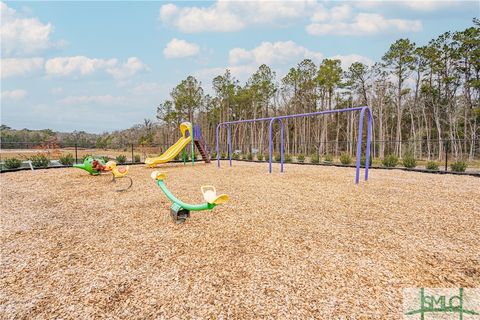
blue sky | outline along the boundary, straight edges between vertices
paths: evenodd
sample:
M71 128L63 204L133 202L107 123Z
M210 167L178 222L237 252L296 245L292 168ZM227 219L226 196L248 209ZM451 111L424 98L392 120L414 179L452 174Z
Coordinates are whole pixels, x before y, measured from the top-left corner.
M472 25L472 18L479 15L479 1L282 1L152 2L1 2L1 123L19 129L23 128L38 129L49 128L61 131L85 130L91 132L101 132L127 128L148 118L154 119L158 103L168 98L172 88L190 74L198 78L207 93L211 93L211 80L227 68L243 83L260 64L266 63L276 71L278 80L293 66L305 58L310 58L318 64L324 58L340 58L345 69L353 61L361 61L368 64L379 60L391 43L400 38L407 37L418 44L425 44L431 39L446 31L462 30Z

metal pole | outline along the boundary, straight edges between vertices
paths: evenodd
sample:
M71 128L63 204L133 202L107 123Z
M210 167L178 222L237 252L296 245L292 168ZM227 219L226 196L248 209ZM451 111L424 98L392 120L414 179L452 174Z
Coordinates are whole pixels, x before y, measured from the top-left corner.
M366 106L365 110L369 111L368 112L367 134L366 156L365 171L365 181L368 181L368 177L370 161L370 157L371 137L371 133L373 125L372 124L372 113L370 108Z
M75 143L75 164L79 163L78 162L77 147L77 143Z
M220 168L220 159L219 142L219 129L221 125L222 124L218 124L216 128L216 144L217 160L217 167Z
M363 121L365 109L362 109L360 113L359 119L358 134L357 143L356 162L356 166L355 183L357 184L359 183L360 167L360 163L361 151L363 136Z
M232 156L231 139L231 129L229 124L227 127L227 134L228 152L230 168L232 165Z
M445 167L444 171L448 171L448 146L449 148L448 140L445 140L444 146L445 152Z
M281 162L281 173L283 173L284 165L284 129L283 120L280 119L281 128L280 131L280 144Z

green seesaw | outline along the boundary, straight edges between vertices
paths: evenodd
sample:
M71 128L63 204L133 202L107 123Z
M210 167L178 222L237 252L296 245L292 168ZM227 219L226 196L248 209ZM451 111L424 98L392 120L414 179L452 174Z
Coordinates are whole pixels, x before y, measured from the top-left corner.
M170 201L172 201L171 212L172 217L175 222L179 223L183 223L190 215L190 211L196 211L209 210L213 209L217 205L225 203L229 200L229 196L225 194L217 195L216 190L214 186L202 186L201 189L205 202L201 204L189 204L182 201L177 198L169 191L164 182L166 178L166 174L158 171L154 171L151 175L152 179L154 179L158 185Z

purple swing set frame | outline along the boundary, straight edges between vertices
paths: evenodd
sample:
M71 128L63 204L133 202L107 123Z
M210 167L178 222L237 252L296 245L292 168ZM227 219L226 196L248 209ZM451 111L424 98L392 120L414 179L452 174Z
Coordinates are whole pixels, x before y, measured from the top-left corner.
M308 113L262 118L223 122L218 124L216 128L216 139L217 165L220 169L220 157L219 134L219 130L223 127L227 127L227 137L229 164L232 166L232 157L231 134L230 125L235 124L259 122L260 121L269 121L269 173L272 173L273 134L272 136L273 127L273 123L278 120L280 124L280 153L281 157L280 164L280 171L284 172L284 128L283 119L299 118L320 115L360 111L357 145L356 160L356 168L355 183L358 184L360 179L360 162L363 138L363 125L365 113L367 111L367 126L366 149L365 154L366 158L365 167L365 180L368 181L368 174L370 158L370 152L372 124L372 114L371 110L368 106L359 107L324 111Z

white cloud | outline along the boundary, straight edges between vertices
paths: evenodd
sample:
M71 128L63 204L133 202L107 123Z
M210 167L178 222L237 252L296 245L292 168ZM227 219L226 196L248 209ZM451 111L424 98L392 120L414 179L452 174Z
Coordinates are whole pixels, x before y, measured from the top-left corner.
M295 19L301 18L309 15L312 9L318 6L317 2L312 0L300 1L262 1L260 0L243 2L239 1L220 0L207 7L178 7L173 4L161 5L159 19L165 24L173 26L184 32L190 33L203 32L227 32L238 31L248 26L263 24L276 24L280 25Z
M37 58L11 58L1 59L0 62L1 77L6 78L16 76L23 76L39 70L43 69L43 64L44 60L41 58L35 57Z
M23 99L27 94L28 93L24 90L20 89L15 89L17 90L6 91L2 91L1 94L1 98L6 100L10 100L17 101Z
M109 105L115 104L119 105L123 105L127 103L126 98L121 96L103 95L93 95L91 96L68 96L61 100L60 102L65 105L83 105L88 104Z
M474 4L475 4L475 1L441 0L409 0L399 1L395 0L385 1L361 1L357 0L350 3L357 8L364 9L373 9L395 5L394 6L406 7L415 11L422 11L426 12L430 11L441 10L446 8L455 6L464 5L468 2Z
M354 14L354 10L382 5L376 2L363 2L358 4L354 2L334 6L328 10L323 3L315 0L295 1L263 1L259 0L245 1L237 1L219 0L205 7L199 6L182 7L171 3L160 6L159 18L164 24L172 26L185 33L212 32L229 32L238 31L248 27L254 27L260 25L270 25L282 27L293 21L303 21L309 18L311 23L305 28L309 34L316 35L334 34L339 35L355 35L376 34L382 32L389 32L393 30L402 31L420 31L422 27L421 21L417 20L386 18L379 14L362 12ZM391 2L396 4L403 3L407 6L428 9L437 6L438 2L428 1L417 1Z
M49 23L45 24L40 21L36 18L21 18L14 9L8 7L4 2L0 2L1 17L0 34L2 46L1 47L2 55L7 56L15 55L20 56L35 54L49 48L52 44L50 37L53 31L53 25Z
M265 64L270 65L282 65L296 63L301 60L307 58L311 59L317 62L321 61L323 55L319 52L312 51L291 41L286 41L284 42L281 41L277 42L263 42L258 46L250 51L243 48L235 48L229 51L229 63L233 65L238 65L244 63L253 63L257 65Z
M184 40L173 38L167 45L163 51L165 57L169 59L176 58L180 58L194 56L198 54L200 49L198 45L194 43L190 43Z
M62 87L55 87L50 90L53 95L58 95L63 93L63 91L64 91Z
M129 57L126 63L119 65L119 61L115 58L109 59L103 59L91 58L83 56L75 56L71 57L58 57L47 60L45 66L46 74L54 76L84 76L93 74L97 72L103 71L113 76L117 80L123 80L128 78L143 70L147 70L148 69L144 63L137 57Z
M349 23L343 22L315 23L308 25L306 29L309 34L316 35L324 35L328 34L341 35L353 35L357 36L373 34L377 34L381 32L388 31L416 32L422 30L422 22L418 20L388 19L378 14L368 13L360 13L355 17L354 21Z
M111 74L116 80L123 80L131 77L139 72L144 70L148 70L147 66L137 57L129 57L127 62L117 67L107 68L107 73Z
M58 57L47 60L45 65L46 73L49 75L65 76L75 74L82 75L88 75L98 71L105 68L112 67L116 65L118 61L115 59L111 59L107 60L101 59L90 58L83 56L74 56L72 57Z
M152 94L156 93L159 94L163 94L168 93L168 92L171 88L171 86L165 84L153 82L143 82L133 87L132 92L135 94L139 95L148 94Z

